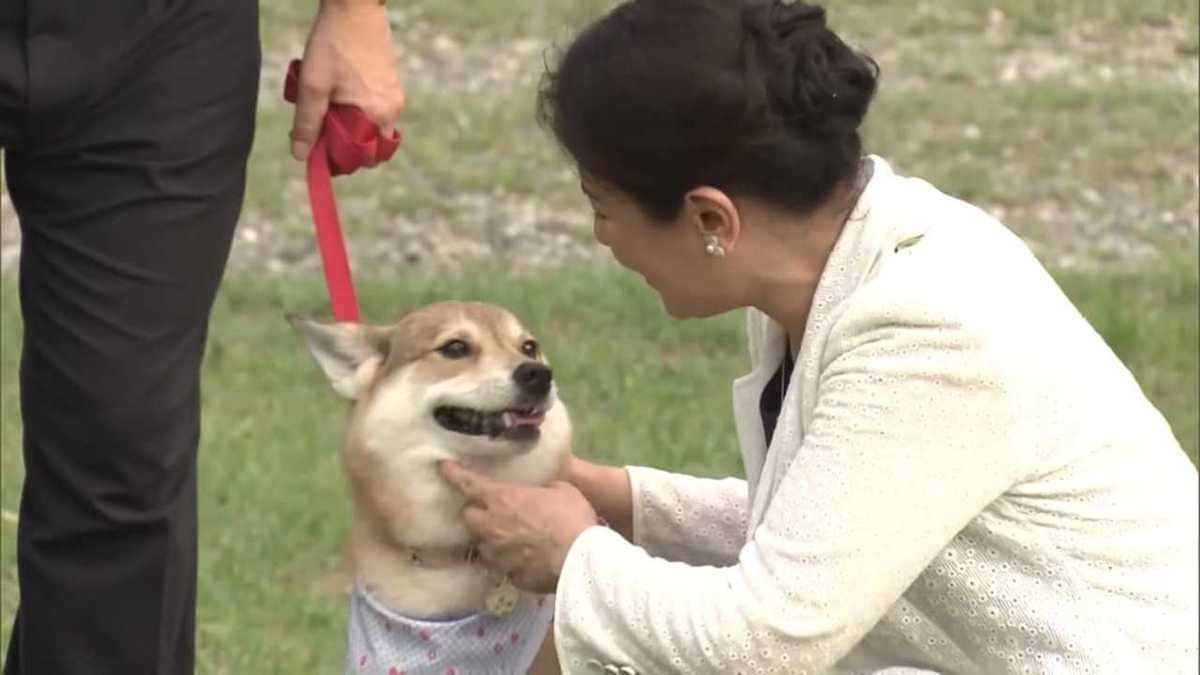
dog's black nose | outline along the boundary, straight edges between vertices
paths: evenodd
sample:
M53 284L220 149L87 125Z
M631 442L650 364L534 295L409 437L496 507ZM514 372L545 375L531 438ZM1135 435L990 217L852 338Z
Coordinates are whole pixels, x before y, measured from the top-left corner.
M541 363L531 361L519 365L513 373L513 378L522 391L528 394L538 396L544 396L549 394L552 377L552 372L550 368Z

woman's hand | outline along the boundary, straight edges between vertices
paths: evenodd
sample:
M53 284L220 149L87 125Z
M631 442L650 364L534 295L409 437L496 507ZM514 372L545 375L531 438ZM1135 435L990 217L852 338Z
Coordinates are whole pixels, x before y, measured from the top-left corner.
M628 472L623 467L599 464L580 459L569 454L564 464L563 475L565 480L573 485L580 491L601 517L607 521L608 526L628 540L633 542L632 488Z
M571 545L585 529L597 524L597 516L591 505L577 489L568 483L556 482L544 487L498 481L454 462L445 461L438 464L444 478L463 493L468 501L462 512L466 526L480 539L479 550L482 560L491 568L507 572L515 585L526 590L541 593L553 592Z
M303 162L320 133L330 102L358 106L386 134L392 131L404 106L404 93L395 56L392 34L385 7L377 0L323 0L310 33L303 58L292 132L292 155Z

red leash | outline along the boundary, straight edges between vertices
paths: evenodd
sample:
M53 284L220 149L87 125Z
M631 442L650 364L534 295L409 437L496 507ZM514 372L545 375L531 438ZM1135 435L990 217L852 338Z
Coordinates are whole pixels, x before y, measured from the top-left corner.
M340 322L358 322L359 311L332 184L332 177L351 173L362 167L372 167L391 158L400 143L400 134L394 131L385 137L360 108L331 102L319 138L309 154L307 165L307 180L310 203L334 319ZM289 66L284 89L284 99L295 104L297 98L300 60L293 60Z

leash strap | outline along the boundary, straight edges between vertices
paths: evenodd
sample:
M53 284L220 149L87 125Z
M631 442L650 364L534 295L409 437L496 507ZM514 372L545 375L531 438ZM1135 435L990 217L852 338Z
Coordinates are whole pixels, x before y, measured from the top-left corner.
M344 240L339 219L326 152L325 140L322 136L315 144L307 162L307 177L310 205L315 225L315 230L334 319L339 322L359 322L360 315Z
M307 160L307 186L316 235L334 319L340 322L358 322L360 315L332 183L333 176L352 173L359 168L372 167L391 158L400 143L400 134L394 130L388 135L382 134L360 108L331 102L318 140L314 145ZM297 101L301 61L293 60L289 66L284 88L284 99L293 103Z

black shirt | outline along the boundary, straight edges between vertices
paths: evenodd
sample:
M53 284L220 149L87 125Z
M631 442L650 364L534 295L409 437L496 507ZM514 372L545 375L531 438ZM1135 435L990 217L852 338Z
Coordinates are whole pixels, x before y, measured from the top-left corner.
M761 395L759 404L766 442L769 448L775 430L788 384L787 380L795 369L790 346L785 349L784 359L774 375L765 385Z

